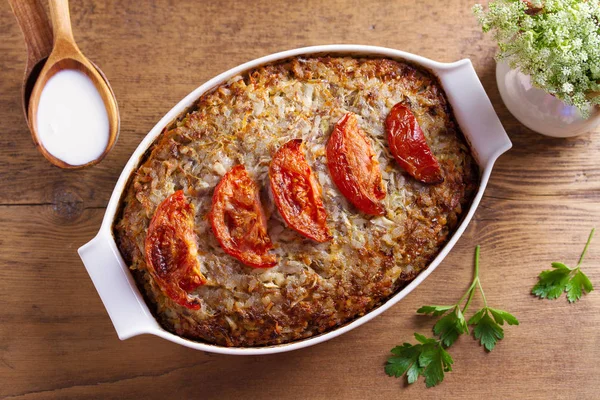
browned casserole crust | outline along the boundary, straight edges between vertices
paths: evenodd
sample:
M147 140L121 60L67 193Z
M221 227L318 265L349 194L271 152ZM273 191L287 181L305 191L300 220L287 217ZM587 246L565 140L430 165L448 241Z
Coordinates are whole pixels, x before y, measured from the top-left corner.
M234 78L199 99L194 109L161 135L133 175L124 193L121 211L113 227L118 246L149 305L164 328L183 337L225 346L254 346L279 344L322 333L367 313L403 287L430 263L454 230L463 211L467 209L474 195L478 179L478 168L455 121L442 89L433 74L409 64L385 59L327 58L297 58L255 69ZM144 243L149 222L158 204L175 191L181 189L194 207L199 261L208 283L192 292L201 300L201 310L191 310L178 305L162 293L146 269ZM271 236L279 262L273 269L254 269L243 265L221 249L211 230L207 215L210 210L213 190L223 174L233 166L242 163L259 186ZM304 139L306 156L323 189L323 199L334 240L319 244L305 238L286 226L274 205L269 188L268 169L272 154L283 144L294 138ZM370 139L379 160L387 193L385 201L386 215L374 217L362 214L341 195L332 182L326 165L325 146L335 123L347 112L357 113L361 127ZM384 132L384 121L391 107L401 101L410 106L443 170L445 182L434 185L422 184L409 176L398 166L389 152Z

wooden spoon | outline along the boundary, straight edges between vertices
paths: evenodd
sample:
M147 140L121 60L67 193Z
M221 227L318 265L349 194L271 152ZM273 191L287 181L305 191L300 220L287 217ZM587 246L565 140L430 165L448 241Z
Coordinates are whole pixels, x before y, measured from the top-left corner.
M52 50L53 37L51 27L45 11L39 0L9 0L13 12L22 30L26 44L27 52L27 57L25 71L24 82L22 90L23 102L23 107L26 120L28 123L28 107L30 95L39 74Z
M26 45L27 55L24 78L22 89L23 104L22 104L26 122L29 126L28 111L29 101L33 88L46 61L52 50L53 38L51 26L44 7L42 5L40 0L9 0L9 3L23 33ZM106 77L100 69L94 62L90 60L97 70L100 73L113 94L112 88Z
M113 92L105 79L98 69L80 51L74 40L71 27L69 11L68 0L50 0L50 10L54 35L54 46L40 73L31 93L28 107L29 125L34 142L42 154L53 164L59 167L69 169L76 169L93 165L101 161L113 147L118 137L120 121L118 107ZM37 112L41 94L44 87L50 78L62 70L78 70L90 78L103 101L107 111L109 122L109 137L107 146L101 155L96 159L82 165L71 165L50 154L44 147L40 140L37 130Z

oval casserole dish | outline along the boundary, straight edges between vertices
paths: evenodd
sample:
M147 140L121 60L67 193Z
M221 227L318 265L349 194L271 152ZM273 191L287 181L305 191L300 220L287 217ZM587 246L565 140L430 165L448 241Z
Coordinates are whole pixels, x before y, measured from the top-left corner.
M481 197L495 159L511 146L468 60L452 64L441 64L394 50L364 46L321 46L276 54L243 65L217 77L190 94L158 123L136 150L119 179L98 236L79 251L121 338L149 332L196 349L228 353L261 354L300 348L335 336L372 318L407 294L437 266L463 231ZM191 311L172 302L157 289L144 269L143 252L144 229L158 203L177 189L183 189L194 204L203 271L210 283L196 290L203 303L200 311ZM206 221L212 190L225 170L242 161L263 189L262 197L269 221L269 228L280 262L271 269L250 269L221 252ZM282 143L295 138L304 139L306 156L321 183L334 239L330 243L316 244L287 229L269 198L267 173L269 157ZM359 213L345 201L328 177L323 149L332 126L348 110L360 115L361 126L373 140L388 191L385 217L369 217ZM382 127L388 109L398 101L410 101L446 174L446 182L436 186L419 184L402 172L387 152ZM149 310L127 266L132 266L136 278L150 305ZM110 232L114 223L120 252ZM470 145L471 152L462 138L461 129ZM210 342L196 342L179 336Z

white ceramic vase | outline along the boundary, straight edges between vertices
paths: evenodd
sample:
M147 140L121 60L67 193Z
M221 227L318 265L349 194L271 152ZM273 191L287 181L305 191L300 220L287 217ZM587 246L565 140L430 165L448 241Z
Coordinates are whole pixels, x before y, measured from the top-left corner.
M566 104L543 90L532 86L530 76L522 73L518 70L511 69L506 62L498 62L496 70L496 78L500 94L504 103L508 109L519 121L532 130L544 135L555 137L570 137L593 131L600 123L600 111L598 107L593 107L588 118L584 119L577 108Z

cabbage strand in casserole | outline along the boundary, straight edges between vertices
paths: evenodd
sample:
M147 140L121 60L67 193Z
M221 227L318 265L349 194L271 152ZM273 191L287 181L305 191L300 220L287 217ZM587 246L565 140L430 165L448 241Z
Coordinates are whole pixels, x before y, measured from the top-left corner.
M448 240L464 211L470 206L478 181L478 168L455 121L440 84L432 74L410 64L387 59L323 58L297 58L255 69L234 78L200 97L193 109L161 134L130 179L114 229L118 246L154 314L165 329L183 337L224 346L249 346L272 345L309 337L341 325L367 313L398 291L425 269ZM269 170L273 157L282 146L295 139L302 139L302 152L320 190L328 232L322 243L311 240L286 224L275 203L270 185ZM270 268L252 268L239 261L231 247L227 253L212 232L210 212L217 183L238 164L247 171L249 200L257 214L253 221L264 221L268 237L261 227L260 233ZM361 134L357 138L372 147L363 151L379 163L373 177L382 177L370 202L349 201L334 182L328 167L327 144L336 124L348 113L354 114ZM410 176L394 158L386 134L386 119L396 104L403 103L398 113L412 112L442 174L426 184ZM156 220L168 225L148 228L160 204L169 197L171 217L157 214ZM178 233L168 227L174 221L184 221L186 232ZM162 263L170 259L185 260L185 266L176 268ZM165 279L171 274L181 280L175 290ZM178 245L169 245L160 235L171 237ZM156 248L146 248L147 237ZM175 291L180 298L164 294ZM394 145L403 146L402 137Z

